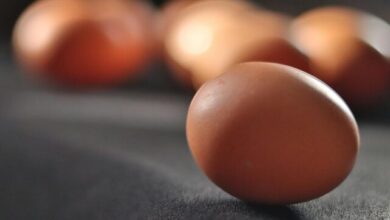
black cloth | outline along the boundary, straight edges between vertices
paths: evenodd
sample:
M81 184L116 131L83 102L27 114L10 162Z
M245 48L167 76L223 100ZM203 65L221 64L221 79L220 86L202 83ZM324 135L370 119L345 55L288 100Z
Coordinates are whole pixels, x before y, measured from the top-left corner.
M361 149L357 163L352 173L342 185L330 193L318 199L304 203L285 206L266 206L247 204L225 193L208 180L195 165L188 150L184 131L186 111L192 95L176 92L168 86L152 90L153 81L146 81L142 87L132 86L111 91L79 92L66 92L40 86L19 76L23 75L14 66L8 56L1 54L0 74L0 219L266 219L390 219L390 127L384 124L364 122L360 124L362 139ZM151 71L152 74L160 74L160 71Z

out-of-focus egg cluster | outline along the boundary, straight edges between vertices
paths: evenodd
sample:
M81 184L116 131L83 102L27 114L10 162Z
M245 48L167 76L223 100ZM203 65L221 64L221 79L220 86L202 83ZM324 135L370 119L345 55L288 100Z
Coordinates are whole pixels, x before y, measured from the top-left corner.
M179 77L197 88L205 82L221 74L233 65L245 61L267 61L290 65L309 72L327 83L344 97L349 104L360 108L379 103L387 93L390 84L389 53L390 44L388 40L390 35L390 26L383 20L371 14L350 8L337 6L314 9L292 19L287 16L261 8L256 8L245 2L216 1L208 0L186 5L176 16L169 29L164 41L168 62Z
M194 3L184 8L170 27L165 39L164 44L169 62L173 67L173 71L180 75L189 74L185 79L190 79L193 86L197 88L205 82L219 75L235 64L246 61L252 61L256 60L282 63L306 70L308 65L306 57L289 43L285 37L289 18L281 14L263 9L256 8L248 3L243 1L206 0Z
M158 11L145 1L105 0L42 0L34 3L23 13L16 24L13 37L14 49L18 61L38 78L69 87L83 87L110 86L130 80L135 80L152 60L163 60L172 72L172 76L183 85L197 89L207 81L216 77L235 64L246 61L265 61L285 64L307 71L330 85L346 99L349 104L359 107L370 106L381 102L389 89L390 77L390 25L383 20L369 13L346 7L336 6L321 7L306 12L294 19L287 15L265 9L246 1L238 0L204 0L200 1L188 0L169 1Z

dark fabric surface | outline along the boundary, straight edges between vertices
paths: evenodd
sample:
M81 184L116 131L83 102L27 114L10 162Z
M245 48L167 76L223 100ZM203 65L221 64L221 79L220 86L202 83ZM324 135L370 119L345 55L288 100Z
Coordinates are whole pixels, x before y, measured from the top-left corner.
M108 91L80 93L63 92L35 85L25 79L21 79L19 71L14 66L8 56L0 53L0 219L390 219L390 128L385 124L366 122L361 123L362 146L356 166L352 173L342 185L330 193L316 200L296 205L270 207L245 203L230 196L212 184L195 166L187 147L184 129L186 109L192 95L179 93L170 85L154 84L154 80L146 80L142 85ZM152 73L157 75L160 71L154 70Z

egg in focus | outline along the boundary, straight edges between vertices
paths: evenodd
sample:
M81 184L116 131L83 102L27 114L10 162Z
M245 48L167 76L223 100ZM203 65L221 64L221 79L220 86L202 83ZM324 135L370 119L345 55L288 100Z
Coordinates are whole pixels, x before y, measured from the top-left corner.
M192 101L188 112L186 130L189 147L196 162L203 172L217 185L230 194L242 200L264 204L283 205L311 200L327 193L340 184L348 175L353 167L359 149L359 134L356 122L350 110L341 98L327 85L310 75L297 69L284 65L271 63L252 62L237 65L222 75L205 83L197 92Z

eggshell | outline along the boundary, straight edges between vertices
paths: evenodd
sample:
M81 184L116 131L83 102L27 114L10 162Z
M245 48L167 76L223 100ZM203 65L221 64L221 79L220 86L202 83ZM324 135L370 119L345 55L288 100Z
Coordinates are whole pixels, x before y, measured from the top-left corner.
M156 34L156 20L158 20L158 11L149 1L141 0L131 0L128 2L130 11L136 19L142 29L144 40L148 44L144 46L148 48L147 55L148 55L146 60L149 60L150 58L154 58L159 55L160 46L159 40ZM129 1L125 0L123 1Z
M163 7L159 14L158 12L156 23L156 34L158 42L159 57L166 62L167 66L171 69L172 76L181 84L185 87L192 87L192 83L190 73L178 65L168 56L164 47L164 42L168 35L173 24L179 16L182 11L188 6L196 2L196 0L173 0L167 2Z
M244 14L253 7L248 2L239 0L206 0L200 1L187 0L183 1L171 1L165 6L160 24L160 34L164 50L164 59L172 71L174 77L185 86L193 87L192 75L192 71L187 65L183 63L183 59L187 59L189 57L199 56L187 51L197 47L201 47L202 33L196 33L200 30L190 22L183 22L183 19L192 21L197 19L201 16L207 16L201 20L201 25L206 25L210 23L214 24L217 23L213 21L215 16L220 21L220 17L228 14L241 12ZM178 38L191 38L191 42L185 45L179 42ZM177 33L183 31L186 33ZM180 45L173 45L175 44L182 44ZM185 51L181 53L183 49ZM192 37L191 35L196 35Z
M248 61L261 61L272 62L289 65L303 70L308 70L308 61L306 56L301 53L288 42L285 39L273 36L262 36L250 42L246 42L242 41L243 44L232 45L228 48L226 48L224 54L219 54L218 50L208 52L210 53L207 60L217 63L203 66L199 65L195 67L196 71L194 73L192 78L194 87L198 88L206 82L220 75L229 68L235 64ZM218 64L220 60L226 61L222 63Z
M292 26L293 36L293 40L297 41L298 44L310 43L322 35L342 36L343 37L348 36L358 38L370 45L390 60L390 41L388 40L390 37L390 24L384 20L372 14L352 8L343 6L326 6L313 9L300 15L294 22Z
M386 55L386 44L390 46L389 40L390 34L386 36L386 32L390 30L388 26L379 19L371 15L348 8L338 7L325 7L310 11L298 17L292 24L290 29L292 42L308 56L310 60L310 68L309 72L326 82L342 95L350 105L361 108L371 106L380 102L386 94L390 86L390 66L386 59L383 55Z
M189 146L196 163L214 183L230 194L243 200L266 204L290 204L314 199L327 193L340 184L347 176L353 167L359 147L359 136L357 124L351 112L341 98L325 84L314 77L300 70L284 65L272 63L252 62L237 65L224 74L204 84L198 91L192 101L188 113L186 129Z
M320 51L315 51L311 57L311 63L310 67L312 73L329 84L352 106L357 107L371 106L378 103L383 100L387 93L390 85L390 67L385 58L374 49L359 39L348 38L346 39L334 39L330 42L324 45Z
M36 77L64 86L75 87L90 87L117 84L129 78L135 78L148 59L150 50L148 43L149 37L137 13L134 12L136 4L118 0L42 0L34 3L28 7L18 20L13 35L13 44L16 58L29 72L34 72Z
M231 66L242 61L258 60L280 62L300 68L307 68L307 60L305 56L297 50L284 39L284 35L288 24L289 19L284 16L273 12L262 10L256 10L252 7L238 6L225 4L225 1L200 1L199 3L186 7L172 26L165 42L165 46L170 63L175 65L172 70L181 69L181 75L187 74L196 88L203 84L204 82L217 76ZM282 51L288 51L282 57Z
M175 21L177 17L181 12L184 8L194 3L196 1L192 0L172 0L174 1L169 1L165 4L164 5L158 15L157 24L157 33L161 42L162 43L165 37L168 32L170 27Z

